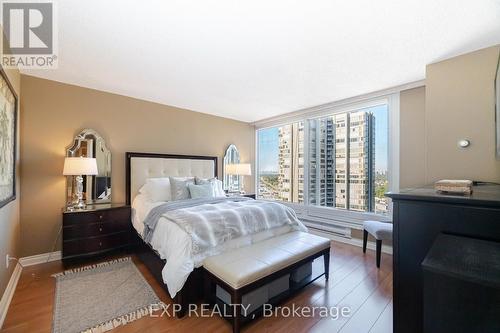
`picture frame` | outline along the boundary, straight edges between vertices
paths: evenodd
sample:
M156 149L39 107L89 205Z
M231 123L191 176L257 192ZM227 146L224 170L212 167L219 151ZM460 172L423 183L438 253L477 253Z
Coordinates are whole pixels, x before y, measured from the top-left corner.
M0 208L6 205L10 202L16 199L16 172L17 150L17 141L18 103L18 97L4 69L0 65Z

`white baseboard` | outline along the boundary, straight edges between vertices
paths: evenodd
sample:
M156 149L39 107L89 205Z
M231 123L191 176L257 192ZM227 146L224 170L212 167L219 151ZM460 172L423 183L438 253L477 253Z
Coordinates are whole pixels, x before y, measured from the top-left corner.
M6 288L0 301L0 329L2 328L9 306L17 286L17 284L21 275L22 270L22 266L18 263L16 263L16 266L13 272Z
M61 260L62 256L60 251L56 251L54 252L44 253L36 255L21 258L20 261L21 265L24 267L40 264L55 261Z
M0 328L1 330L4 321L18 282L21 275L22 269L24 267L50 262L54 261L61 260L61 251L56 251L54 252L46 253L25 257L19 259L19 263L16 263L16 266L12 274L8 284L0 301Z
M343 237L326 232L318 230L318 229L309 228L309 232L313 234L327 238L340 242L356 246L362 248L363 244L363 240L362 239ZM393 249L391 245L382 244L382 252L388 254L393 255ZM376 244L372 241L367 241L367 248L372 250L376 250Z

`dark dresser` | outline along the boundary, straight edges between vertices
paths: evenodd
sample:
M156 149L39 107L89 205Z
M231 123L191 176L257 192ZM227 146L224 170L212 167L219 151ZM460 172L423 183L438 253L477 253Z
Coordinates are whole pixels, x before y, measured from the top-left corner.
M90 259L102 254L117 250L128 250L130 244L131 230L131 207L123 204L102 204L98 205L88 206L86 210L73 211L63 210L63 235L62 258L64 263L69 263L79 259Z
M393 217L394 229L393 242L394 306L394 333L423 333L423 280L422 263L438 235L443 234L455 235L469 238L500 242L500 185L480 185L474 187L472 195L467 196L440 195L431 187L408 189L388 193L387 196L393 199Z

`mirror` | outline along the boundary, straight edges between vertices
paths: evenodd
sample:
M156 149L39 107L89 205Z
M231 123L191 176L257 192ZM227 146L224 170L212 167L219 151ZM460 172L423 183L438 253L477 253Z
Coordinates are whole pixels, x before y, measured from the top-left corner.
M231 144L227 149L224 156L223 165L223 176L224 190L230 192L234 192L239 191L239 176L235 175L227 175L226 170L227 165L234 164L240 164L240 157L239 152L235 145Z
M73 141L66 149L66 157L89 157L96 158L98 173L97 175L87 176L83 176L83 199L88 204L94 204L107 203L111 202L111 153L102 137L95 131L91 129L84 129L75 137ZM75 176L67 176L67 203L73 202L75 197L76 187Z

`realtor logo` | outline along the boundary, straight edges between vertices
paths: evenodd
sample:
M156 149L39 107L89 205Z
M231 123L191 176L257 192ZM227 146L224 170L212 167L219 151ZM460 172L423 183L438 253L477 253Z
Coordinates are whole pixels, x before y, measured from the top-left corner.
M40 69L57 68L57 57L55 53L56 33L54 15L54 2L43 2L3 1L1 6L2 12L2 24L4 32L4 36L2 36L2 66L9 68L15 67L22 68Z

